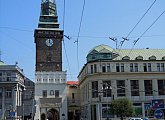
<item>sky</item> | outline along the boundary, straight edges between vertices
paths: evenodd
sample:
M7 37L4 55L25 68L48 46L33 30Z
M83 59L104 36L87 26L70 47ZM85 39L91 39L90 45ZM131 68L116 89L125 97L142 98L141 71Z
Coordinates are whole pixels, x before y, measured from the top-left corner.
M77 77L79 72L82 68L86 62L86 57L89 51L96 46L103 44L108 45L115 49L117 44L108 37L116 38L118 42L117 42L120 49L143 49L147 48L154 49L165 49L165 0L99 0L85 0L85 4L83 13L83 17L82 12L84 0L56 0L57 12L58 17L58 21L60 25L60 29L64 29L64 35L69 36L70 40L64 37L63 52L63 71L67 70L67 80L78 80ZM24 75L35 82L35 55L34 31L37 27L39 21L41 0L0 0L0 42L1 60L7 64L12 65L18 62L19 67L24 70ZM154 5L151 8L131 33L129 36L128 35L130 32L142 17L152 4ZM120 43L123 40L122 37L127 37L127 35L129 40L124 42L122 47ZM133 42L139 38L140 38L137 43L133 47ZM82 18L81 27L80 26L81 16ZM78 44L74 41L78 40ZM143 35L144 31L146 33Z

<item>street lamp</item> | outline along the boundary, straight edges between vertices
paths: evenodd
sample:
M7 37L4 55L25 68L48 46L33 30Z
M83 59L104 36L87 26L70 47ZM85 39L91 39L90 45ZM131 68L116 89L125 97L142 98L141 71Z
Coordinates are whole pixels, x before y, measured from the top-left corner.
M107 107L106 110L106 114L107 120L109 119L108 112L108 90L111 90L112 88L108 83L104 83L106 84L103 84L103 93L106 92L107 101L105 102L107 102L106 107Z

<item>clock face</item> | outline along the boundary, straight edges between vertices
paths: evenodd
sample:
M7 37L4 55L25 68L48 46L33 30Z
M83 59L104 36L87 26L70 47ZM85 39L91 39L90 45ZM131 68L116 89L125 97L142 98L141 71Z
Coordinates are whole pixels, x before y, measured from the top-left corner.
M51 39L47 39L46 41L46 45L49 47L53 45L53 40Z

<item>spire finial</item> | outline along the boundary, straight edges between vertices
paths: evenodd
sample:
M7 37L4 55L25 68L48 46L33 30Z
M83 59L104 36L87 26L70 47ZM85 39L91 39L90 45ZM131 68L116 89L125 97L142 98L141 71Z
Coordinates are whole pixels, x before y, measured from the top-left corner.
M42 0L41 9L41 15L51 15L56 16L57 15L56 6L55 0Z

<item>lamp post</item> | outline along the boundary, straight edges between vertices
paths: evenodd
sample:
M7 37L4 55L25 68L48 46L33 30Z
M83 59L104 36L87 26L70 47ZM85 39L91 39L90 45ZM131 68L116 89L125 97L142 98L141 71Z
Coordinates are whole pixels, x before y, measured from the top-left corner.
M106 104L107 102L106 107L107 107L106 110L106 114L107 120L109 120L108 111L108 90L112 89L112 88L107 82L105 85L105 90L107 99Z

